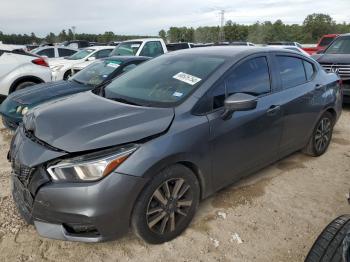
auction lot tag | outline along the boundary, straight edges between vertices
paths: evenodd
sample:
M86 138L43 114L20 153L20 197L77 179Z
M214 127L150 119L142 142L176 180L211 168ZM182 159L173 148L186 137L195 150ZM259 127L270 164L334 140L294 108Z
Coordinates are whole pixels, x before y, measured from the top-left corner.
M173 76L173 78L186 83L192 85L192 86L201 81L201 79L197 77L193 76L192 75L181 72L179 72L179 73Z
M109 67L116 68L117 68L121 65L114 63L108 63L107 66Z

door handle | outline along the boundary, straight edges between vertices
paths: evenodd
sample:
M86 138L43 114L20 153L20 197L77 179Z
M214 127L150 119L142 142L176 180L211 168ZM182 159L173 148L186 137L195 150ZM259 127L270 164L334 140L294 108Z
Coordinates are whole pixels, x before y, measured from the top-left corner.
M282 108L278 105L274 105L270 107L267 111L267 115L269 116L273 116L277 114L281 109Z

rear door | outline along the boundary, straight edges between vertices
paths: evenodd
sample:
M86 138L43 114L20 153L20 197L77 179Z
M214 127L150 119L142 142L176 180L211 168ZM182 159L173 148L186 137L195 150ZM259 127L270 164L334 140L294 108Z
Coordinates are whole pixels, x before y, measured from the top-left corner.
M260 168L276 159L282 130L282 125L280 109L276 103L276 94L274 91L274 84L269 64L269 55L261 54L256 56L251 56L242 61L227 72L226 76L214 86L209 95L212 104L212 112L207 114L210 127L210 143L212 158L212 163L213 183L216 188L220 188L228 184L237 180L242 176ZM255 95L258 100L257 108L253 110L242 112L235 111L231 119L225 120L221 118L225 98L235 93L245 93Z
M312 60L307 59L302 56L292 54L280 53L274 54L274 64L276 68L279 90L278 103L281 107L283 115L283 132L280 147L281 156L291 153L304 147L309 139L319 113L322 109L323 105L322 91L324 87L317 80L317 68Z

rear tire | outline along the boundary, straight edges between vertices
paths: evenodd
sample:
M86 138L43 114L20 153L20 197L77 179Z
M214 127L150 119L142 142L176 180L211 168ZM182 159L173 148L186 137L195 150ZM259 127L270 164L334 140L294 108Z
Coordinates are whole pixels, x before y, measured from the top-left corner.
M188 227L194 216L199 203L200 193L200 187L197 179L190 169L180 164L176 164L163 170L153 178L140 195L135 205L132 217L131 224L133 230L138 237L151 244L160 244L172 240L178 236Z
M349 258L349 254L348 245L349 245L348 240L344 241L345 238L348 232L350 232L350 215L343 215L332 221L323 231L314 243L305 260L305 262L320 262L318 261L327 262L339 262L343 261L343 253L345 258ZM347 262L350 260L345 259L345 262Z
M26 82L23 82L19 84L18 84L14 90L15 91L17 91L33 85L37 84L37 83L29 81L24 81Z
M321 117L317 123L314 129L309 141L307 145L303 150L304 153L311 156L317 157L323 155L327 150L331 141L333 132L334 123L334 119L333 115L329 112L325 112Z

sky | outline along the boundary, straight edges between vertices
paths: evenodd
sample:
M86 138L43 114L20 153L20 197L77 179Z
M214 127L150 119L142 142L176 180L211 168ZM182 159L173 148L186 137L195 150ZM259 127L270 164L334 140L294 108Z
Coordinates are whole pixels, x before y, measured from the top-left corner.
M0 31L7 33L34 33L39 36L44 36L50 32L58 33L63 29L67 29L76 26L76 33L102 33L106 31L112 31L117 34L158 35L159 30L167 29L171 26L186 26L191 27L219 25L220 21L219 10L225 10L225 19L242 24L251 24L257 21L274 21L280 18L284 23L293 24L301 24L307 15L313 13L325 13L330 15L338 22L345 22L350 23L350 0L248 0L157 0L129 0L125 1L119 0L14 0L8 1L3 0L1 4Z

